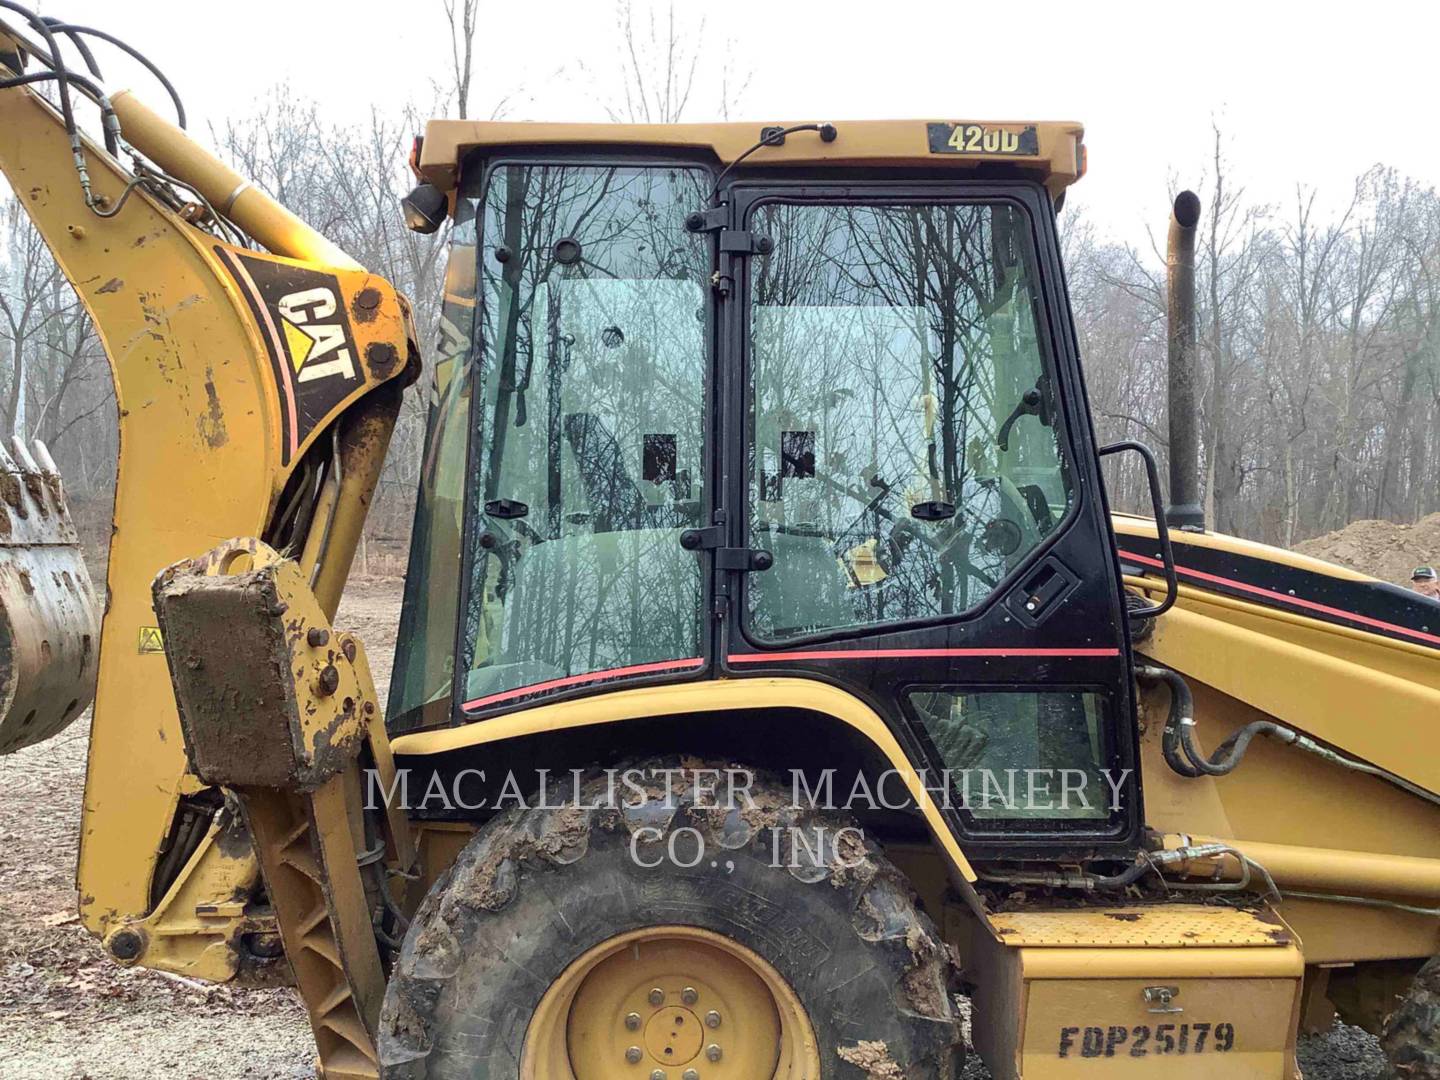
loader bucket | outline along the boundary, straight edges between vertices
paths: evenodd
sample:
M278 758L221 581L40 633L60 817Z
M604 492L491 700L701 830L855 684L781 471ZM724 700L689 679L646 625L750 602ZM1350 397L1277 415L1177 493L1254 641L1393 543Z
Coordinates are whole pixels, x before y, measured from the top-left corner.
M18 439L13 444L14 458L0 446L0 755L40 742L60 731L84 711L93 699L97 673L99 636L96 600L56 466L42 443L34 443L34 457Z

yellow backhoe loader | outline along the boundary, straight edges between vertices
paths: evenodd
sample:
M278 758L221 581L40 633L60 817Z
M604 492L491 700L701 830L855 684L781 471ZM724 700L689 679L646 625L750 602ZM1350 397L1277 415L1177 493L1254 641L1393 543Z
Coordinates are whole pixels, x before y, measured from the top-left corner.
M1341 1017L1380 1033L1398 1076L1440 1077L1440 604L1324 563L1205 531L1193 504L1193 449L1177 434L1169 512L1148 450L1095 444L1060 259L1055 213L1087 163L1079 124L967 121L590 125L433 121L415 146L407 223L451 235L439 344L423 362L407 300L127 92L107 95L84 29L0 3L0 167L95 321L115 374L121 445L78 871L82 921L115 960L213 981L293 981L310 1015L323 1076L589 1080L952 1080L960 1071L965 997L974 1049L1000 1077L1294 1077L1297 1033ZM420 379L433 396L393 675L383 711L360 640L331 626L405 388ZM1177 401L1187 388L1187 268L1198 204L1185 197L1172 223ZM1111 514L1099 466L1116 453L1139 454L1154 492L1154 519ZM82 706L59 678L36 685L52 729ZM69 604L52 575L30 573L38 604ZM25 554L0 545L0 574L23 573ZM12 712L2 719L6 749L27 738ZM94 646L53 656L82 673ZM34 633L13 622L9 652L29 649ZM99 108L94 140L76 119Z

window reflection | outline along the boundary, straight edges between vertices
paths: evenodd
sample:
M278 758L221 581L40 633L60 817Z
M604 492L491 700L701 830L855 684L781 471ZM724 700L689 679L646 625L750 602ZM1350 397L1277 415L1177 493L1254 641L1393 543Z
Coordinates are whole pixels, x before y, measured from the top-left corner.
M706 247L683 227L684 215L704 198L706 174L690 169L512 165L493 172L484 200L480 266L483 322L474 475L470 602L466 613L464 701L476 705L503 699L517 689L618 669L688 661L699 656L699 562L678 544L679 531L699 522L702 481Z
M1071 495L1038 327L1033 256L1025 214L1010 204L862 206L768 203L757 209L750 228L774 240L772 254L752 259L749 506L753 545L773 551L774 567L748 580L751 625L763 636L780 639L855 625L903 621L966 611L982 601L1047 535L1066 511Z
M992 825L1008 820L1108 820L1120 778L1105 778L1106 698L1091 692L1059 692L925 690L911 692L908 700L930 736L949 781L949 787L969 814Z

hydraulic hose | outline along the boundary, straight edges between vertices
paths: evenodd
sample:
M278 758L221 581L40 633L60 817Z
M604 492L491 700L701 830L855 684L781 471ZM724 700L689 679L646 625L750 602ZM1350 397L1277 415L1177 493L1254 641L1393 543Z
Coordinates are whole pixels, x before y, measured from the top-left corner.
M15 12L25 19L33 29L43 37L50 51L50 62L60 89L58 97L65 128L73 141L79 138L69 95L69 84L70 74L64 63L58 44L48 22L29 9L12 0L0 0L0 8Z
M1271 721L1255 721L1234 733L1223 742L1211 757L1206 758L1194 741L1193 697L1185 680L1178 672L1156 666L1144 666L1136 669L1137 679L1152 682L1163 682L1171 691L1171 706L1162 740L1162 751L1168 765L1179 774L1188 778L1195 778L1202 775L1221 776L1232 772L1243 758L1250 744L1257 735L1269 735L1284 743L1295 743L1298 737L1295 732Z
M1247 725L1224 740L1209 760L1204 759L1193 743L1193 717L1189 725L1181 729L1181 740L1186 752L1203 770L1212 775L1223 775L1233 770L1244 755L1254 737L1261 734L1268 735L1285 744L1296 743L1299 737L1295 731L1269 721L1257 721Z
M1286 745L1292 745L1338 766L1381 779L1429 802L1440 805L1440 795L1373 765L1344 756L1286 726L1268 720L1254 721L1228 736L1207 759L1194 742L1193 697L1185 680L1177 671L1153 665L1140 665L1135 670L1137 682L1164 683L1171 691L1170 711L1162 738L1162 752L1168 766L1179 775L1189 778L1227 775L1238 766L1256 735L1266 735Z
M1152 868L1141 859L1116 875L1097 875L1083 872L1063 871L1016 871L980 872L980 880L1006 884L1026 885L1056 888L1072 888L1090 891L1125 887L1135 882Z
M42 16L47 25L54 31L64 33L80 54L91 76L97 80L104 78L93 53L81 36L63 25L61 20L48 16Z
M1134 863L1119 873L1111 875L1099 875L1081 871L1015 871L979 872L980 880L999 883L1099 891L1125 888L1137 882L1148 873L1155 873L1168 886L1204 889L1218 886L1187 886L1163 877L1165 867L1198 859L1229 855L1239 860L1243 873L1240 883L1226 883L1217 887L1224 891L1240 891L1249 884L1251 867L1258 869L1271 892L1278 894L1268 873L1230 845L1216 842L1201 844L1187 844L1181 847L1140 853Z
M37 52L34 46L22 40L18 42L21 49L47 64L51 70L6 80L0 86L10 88L52 79L57 83L60 111L69 140L76 170L88 207L94 209L97 205L92 189L79 129L76 123L70 95L71 83L80 86L93 96L101 110L104 139L107 151L113 155L119 152L119 123L110 101L97 84L67 69L53 29L61 24L40 16L12 0L0 0L0 8L19 13L44 40L49 49L48 58ZM88 50L81 47L82 55L93 72L97 65Z
M98 29L71 23L47 20L52 30L66 34L81 52L95 77L100 77L92 55L80 35L89 35L108 43L124 52L146 68L161 85L169 96L175 109L178 126L184 130L187 126L187 117L183 102L175 86L159 67L142 53L119 38Z
M1143 683L1167 685L1170 693L1169 713L1162 737L1162 752L1167 765L1176 773L1187 778L1196 778L1202 775L1201 770L1189 763L1182 754L1180 736L1181 728L1193 724L1193 697L1187 683L1179 673L1167 668L1147 665L1135 667L1136 680Z

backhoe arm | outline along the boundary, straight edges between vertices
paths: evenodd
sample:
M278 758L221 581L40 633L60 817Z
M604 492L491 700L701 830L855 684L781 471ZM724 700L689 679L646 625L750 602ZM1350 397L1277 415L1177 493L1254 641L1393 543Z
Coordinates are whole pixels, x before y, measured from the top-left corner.
M111 364L119 416L120 451L78 876L83 923L120 959L216 980L230 978L253 956L275 955L273 918L248 904L259 877L247 834L237 815L223 813L224 794L189 773L149 586L160 569L235 536L254 536L296 559L327 618L333 616L395 421L402 391L419 365L403 297L126 93L113 99L121 154L130 144L150 160L132 170L94 143L79 139L89 187L79 183L67 115L39 93L52 82L14 85L20 63L40 72L54 62L39 35L27 45L0 23L0 105L0 168L91 315ZM263 241L271 254L241 244L244 235Z

